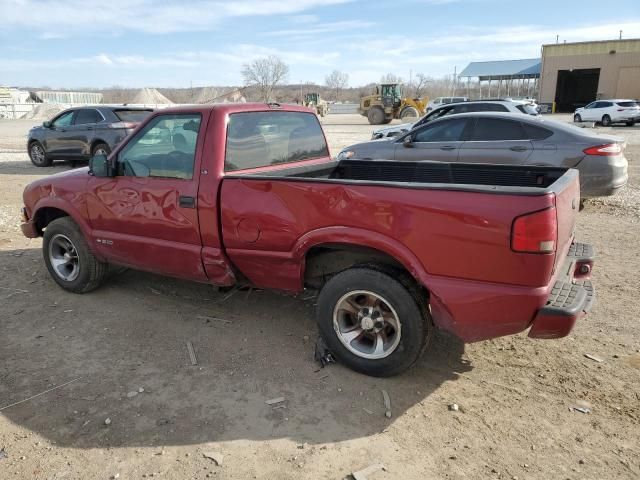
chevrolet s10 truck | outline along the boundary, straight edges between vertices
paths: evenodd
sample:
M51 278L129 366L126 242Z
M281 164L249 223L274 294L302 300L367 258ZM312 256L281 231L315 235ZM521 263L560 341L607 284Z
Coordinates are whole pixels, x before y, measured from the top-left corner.
M112 264L220 286L249 285L297 294L305 289L317 289L317 323L328 347L338 360L358 372L379 376L396 375L412 365L427 346L435 328L446 330L468 343L528 330L532 338L555 338L567 335L592 304L593 290L589 280L593 264L593 248L573 240L580 199L578 171L561 168L427 162L332 160L318 119L308 108L273 104L226 104L165 109L153 113L108 156L93 156L89 166L34 181L25 188L22 231L28 238L43 237L43 258L53 279L68 292L84 293L96 289Z

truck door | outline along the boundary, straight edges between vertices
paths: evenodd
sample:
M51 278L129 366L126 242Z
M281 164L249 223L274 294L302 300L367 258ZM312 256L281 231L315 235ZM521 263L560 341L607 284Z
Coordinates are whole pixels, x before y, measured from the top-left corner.
M197 205L198 188L204 128L200 128L204 122L200 113L158 114L118 151L116 161L117 176L105 178L90 177L87 206L94 235L94 247L110 262L167 275L202 281L207 280L201 257L201 243Z
M396 141L394 150L395 160L419 161L424 160L450 162L458 161L458 152L462 144L463 133L467 124L467 118L446 118L438 121L431 122Z
M516 119L502 118L486 116L479 116L469 136L460 149L458 161L466 163L513 164L524 164L533 152L533 145L521 122Z

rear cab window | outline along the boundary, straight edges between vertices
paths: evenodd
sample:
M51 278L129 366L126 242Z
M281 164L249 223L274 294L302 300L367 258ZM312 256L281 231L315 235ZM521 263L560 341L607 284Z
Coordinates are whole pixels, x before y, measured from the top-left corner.
M323 132L315 114L303 112L269 111L267 112L242 112L230 114L228 122L225 161L225 171L229 172L321 158L330 156Z
M152 110L141 110L123 109L120 109L112 111L121 121L126 122L141 122L152 113Z

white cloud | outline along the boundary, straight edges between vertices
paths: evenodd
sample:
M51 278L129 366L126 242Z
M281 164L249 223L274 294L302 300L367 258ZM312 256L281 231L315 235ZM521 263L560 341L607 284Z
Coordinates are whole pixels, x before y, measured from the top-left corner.
M101 0L1 0L0 5L0 16L3 28L22 28L38 30L44 35L53 35L63 33L70 35L91 32L137 31L148 33L164 33L207 30L216 27L222 20L235 17L285 15L295 14L316 8L351 2L352 0L298 0L294 2L270 0L238 0L234 1L208 0L195 0L186 4L153 0L111 0L106 2Z
M311 36L336 32L343 32L348 33L361 29L370 27L376 24L373 22L358 20L349 20L343 21L325 23L313 24L303 28L292 29L276 30L267 33L264 35L273 37L294 36Z
M96 62L97 61L105 65L111 65L113 64L113 60L110 59L108 55L104 54L100 54L95 57Z

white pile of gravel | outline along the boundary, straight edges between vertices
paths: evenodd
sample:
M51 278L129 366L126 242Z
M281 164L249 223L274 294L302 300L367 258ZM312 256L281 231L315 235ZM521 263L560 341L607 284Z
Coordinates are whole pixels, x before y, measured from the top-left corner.
M163 95L156 89L152 88L144 88L140 89L129 103L136 104L173 104L173 102Z
M49 120L62 111L65 108L57 104L45 103L36 105L32 110L21 117L21 118L25 119L44 120Z

